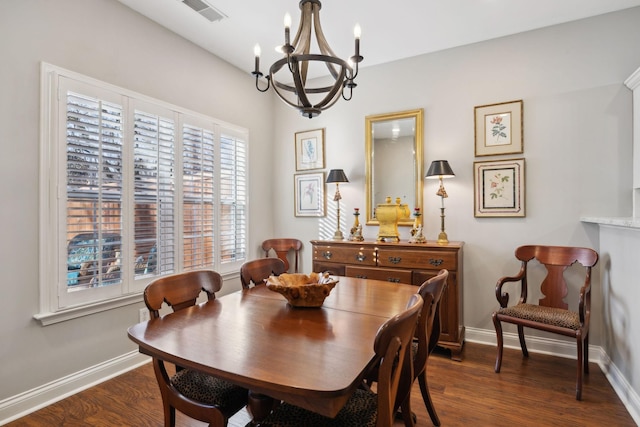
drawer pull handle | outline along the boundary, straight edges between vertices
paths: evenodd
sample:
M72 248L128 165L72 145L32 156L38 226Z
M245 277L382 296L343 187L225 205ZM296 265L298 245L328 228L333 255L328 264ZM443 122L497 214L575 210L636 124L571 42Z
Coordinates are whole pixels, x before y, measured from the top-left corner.
M398 278L392 278L391 277L387 278L388 283L389 282L396 283L400 283L400 279Z
M322 253L322 255L325 259L330 260L332 256L332 253L330 251L326 251Z
M393 264L399 264L401 261L401 257L389 257L389 262L391 262Z
M366 255L365 255L362 253L358 253L355 258L356 258L356 260L360 262L364 262L366 259Z
M442 260L444 259L435 259L431 258L428 260L429 264L430 264L436 267L440 266L444 261Z
M357 275L354 277L362 279L367 279L367 276L365 275Z

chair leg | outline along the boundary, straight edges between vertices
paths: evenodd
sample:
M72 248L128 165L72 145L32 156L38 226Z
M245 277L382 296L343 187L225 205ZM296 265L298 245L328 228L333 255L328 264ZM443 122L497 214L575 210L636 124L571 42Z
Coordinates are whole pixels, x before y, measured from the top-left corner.
M584 363L584 344L581 338L578 336L577 343L577 369L576 392L576 400L581 400L582 386Z
M527 344L524 340L524 326L520 325L518 325L518 337L520 340L520 347L522 350L522 355L525 357L529 357L529 352L527 349Z
M589 373L589 334L587 333L584 339L584 345L583 349L584 355L584 373L587 374Z
M426 407L432 422L436 426L440 426L441 424L432 401L428 387L427 380L426 368L424 371L418 378L422 396Z
M413 413L411 409L410 400L410 393L401 404L401 412L403 419L405 427L415 427L415 422L413 417Z
M496 332L497 342L497 355L494 370L498 374L500 372L502 360L503 352L503 334L500 320L497 317L497 313L493 313L492 317Z
M168 403L164 405L164 423L165 427L175 427L176 416L176 412L174 407L173 407Z

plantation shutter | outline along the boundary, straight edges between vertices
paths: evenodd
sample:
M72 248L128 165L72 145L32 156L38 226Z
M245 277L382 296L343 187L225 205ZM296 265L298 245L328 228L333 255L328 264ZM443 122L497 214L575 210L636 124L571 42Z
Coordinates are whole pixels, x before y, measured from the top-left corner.
M175 272L175 219L176 215L175 194L175 125L173 120L158 115L136 110L134 116L134 249L135 264L134 269L136 277L144 275L158 275Z
M123 182L123 106L67 90L66 95L66 195L67 291L71 291L120 283L122 279L118 268L122 259L121 247Z
M214 133L210 130L195 126L184 124L182 133L183 143L183 261L185 270L191 270L207 266L214 267L214 223L215 219L214 200Z
M243 261L246 257L247 223L247 173L246 166L247 160L246 145L245 141L239 138L222 134L220 144L220 206L221 210L220 217L220 234L219 239L221 255L221 264L227 264L232 262Z

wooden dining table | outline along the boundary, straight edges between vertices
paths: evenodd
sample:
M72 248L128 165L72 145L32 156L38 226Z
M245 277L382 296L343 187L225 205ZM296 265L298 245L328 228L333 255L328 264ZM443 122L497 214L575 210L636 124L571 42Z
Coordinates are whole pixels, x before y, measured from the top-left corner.
M373 343L379 327L388 319L404 310L410 298L417 290L415 286L365 279L346 277L336 277L339 281L321 308L295 308L289 305L282 295L271 291L264 285L240 291L154 319L134 325L128 329L128 337L137 344L141 353L221 378L250 390L250 396L266 396L270 399L282 400L329 417L334 417L361 383L366 369L374 357ZM248 409L254 418L261 418L270 401L250 399Z

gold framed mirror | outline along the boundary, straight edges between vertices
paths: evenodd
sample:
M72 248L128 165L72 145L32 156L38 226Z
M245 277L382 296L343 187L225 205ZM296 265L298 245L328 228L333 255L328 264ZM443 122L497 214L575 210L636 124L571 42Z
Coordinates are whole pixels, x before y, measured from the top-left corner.
M412 213L417 206L423 212L423 125L423 109L418 109L399 112L366 116L365 121L365 153L366 169L365 174L366 196L366 225L380 225L375 216L375 209L378 204L385 203L386 197L390 196L394 202L399 197L402 203L407 205ZM397 225L412 226L414 219L410 217L399 221Z

